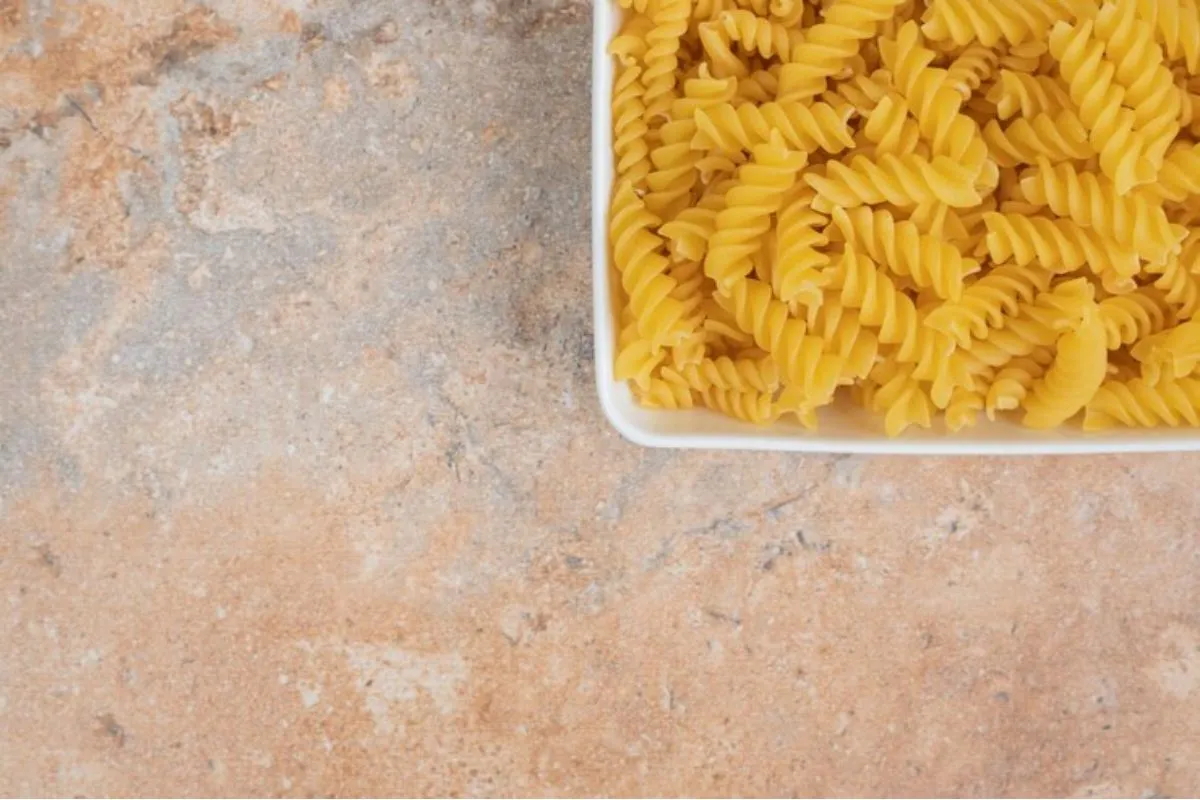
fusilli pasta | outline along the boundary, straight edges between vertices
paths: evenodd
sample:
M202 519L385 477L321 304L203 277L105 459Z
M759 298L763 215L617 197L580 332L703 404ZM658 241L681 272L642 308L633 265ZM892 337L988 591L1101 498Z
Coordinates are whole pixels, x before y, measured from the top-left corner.
M1076 421L1087 432L1117 426L1200 425L1200 58L1200 10L1193 0L617 0L626 15L609 49L615 61L612 102L614 184L609 227L617 334L615 374L647 408L678 411L704 407L756 425L794 418L810 429L819 423L819 410L846 395L876 414L888 436L940 422L950 433L1005 417L1039 429Z

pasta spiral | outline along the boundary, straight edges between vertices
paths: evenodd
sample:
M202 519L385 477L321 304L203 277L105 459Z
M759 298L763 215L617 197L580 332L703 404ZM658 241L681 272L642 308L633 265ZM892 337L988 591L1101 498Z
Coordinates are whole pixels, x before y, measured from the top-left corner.
M891 363L882 365L872 377L876 379L868 388L863 403L871 410L884 415L884 429L888 436L898 436L913 424L926 429L932 426L933 405L927 392L913 375L910 368Z
M755 424L766 424L779 416L770 395L765 393L729 391L713 387L701 393L701 402L707 407L731 417Z
M695 404L695 398L693 392L688 386L675 383L665 379L651 379L645 388L641 388L637 394L640 402L646 407L675 410L692 408Z
M862 323L877 329L880 343L897 345L896 358L903 363L918 363L930 356L930 349L935 349L944 355L953 345L948 340L932 345L936 337L934 332L921 324L921 319L911 298L897 289L894 283L868 256L858 253L854 247L847 247L831 281L832 287L840 290L841 303L848 308L858 309Z
M992 77L999 64L1000 57L996 51L979 43L969 44L954 60L947 69L947 79L949 86L966 99Z
M984 222L988 230L986 241L989 254L996 262L1012 261L1023 266L1037 261L1044 269L1057 273L1072 272L1086 265L1097 275L1111 272L1123 277L1135 275L1140 268L1140 260L1135 252L1123 249L1094 229L1084 227L1068 219L1056 219L1018 214L989 213L984 215Z
M1200 144L1179 143L1169 150L1164 160L1163 168L1159 174L1159 181L1152 189L1165 198L1177 202L1183 201L1190 195L1200 194Z
M731 43L739 43L748 53L756 53L766 58L777 57L785 61L790 59L792 49L803 40L800 32L746 10L723 11L717 19L699 26L700 39L718 77L741 76L747 73L746 65L730 51Z
M655 348L677 344L693 327L686 318L688 310L685 304L670 296L677 284L665 274L669 261L659 251L663 241L649 229L658 222L638 198L629 180L618 185L613 201L610 228L614 261L642 337L648 339Z
M857 74L835 84L830 91L824 92L820 97L834 107L847 106L859 115L866 116L873 110L880 101L892 91L890 73L884 70L878 70L870 75Z
M1107 337L1097 309L1094 305L1086 310L1084 318L1076 329L1068 331L1057 344L1057 353L1053 363L1042 378L1036 382L1023 405L1026 413L1022 423L1033 428L1050 428L1062 423L1079 412L1098 391L1107 374Z
M983 4L976 0L931 0L929 18L924 27L925 35L934 40L950 40L962 47L976 40L990 48L1003 40L1018 46L1030 38L1043 38L1054 21L1068 18L1068 14L1055 4L1041 0L991 0Z
M1088 20L1075 25L1061 23L1051 32L1049 41L1051 54L1058 60L1061 74L1068 83L1072 100L1078 105L1080 118L1089 130L1089 139L1099 154L1101 170L1113 181L1118 193L1125 193L1133 187L1154 180L1158 170L1148 156L1148 143L1144 134L1137 129L1135 113L1124 106L1125 92L1114 80L1114 65L1104 57L1105 44L1095 35L1093 22Z
M910 118L908 107L904 100L897 95L889 95L880 100L868 115L862 130L863 137L874 146L873 150L858 144L858 153L872 157L888 154L897 154L916 151L919 145L920 131L916 121Z
M1142 257L1152 262L1163 262L1170 253L1178 251L1183 232L1173 229L1161 207L1153 205L1142 195L1121 193L1110 182L1090 173L1080 174L1070 162L1053 165L1043 159L1036 169L1027 171L1022 177L1020 185L1023 193L1030 202L1047 206L1057 215L1069 217L1082 225L1102 230L1119 244L1133 249Z
M938 297L957 301L962 296L965 277L978 271L980 267L977 261L964 257L956 247L934 236L922 234L917 224L907 220L897 221L889 211L862 207L853 209L834 208L832 219L844 240L850 245L856 246L897 275L910 277L918 288L932 288Z
M654 26L646 35L647 49L645 57L645 69L644 82L646 86L645 98L647 122L666 115L673 99L677 79L676 72L681 37L686 33L691 9L691 0L655 0L652 16Z
M634 62L620 70L614 84L613 110L615 167L617 177L628 179L636 186L642 186L650 170L649 151L647 140L648 128L644 120L645 108L643 100L645 89L641 81L641 69Z
M876 34L878 24L892 17L902 0L840 0L825 9L823 21L807 29L804 41L794 48L791 61L780 70L779 101L803 101L820 95L825 89L828 79L839 74L857 53L862 43Z
M962 347L970 346L972 338L981 339L987 337L989 329L1003 327L1006 317L1016 316L1023 303L1030 303L1039 294L1047 291L1052 276L1043 270L1009 264L1000 266L965 289L959 301L944 304L930 312L925 319L925 325L952 337Z
M1156 383L1165 377L1184 377L1193 373L1200 362L1200 321L1186 321L1137 342L1130 352L1133 357L1142 364L1142 377L1151 383Z
M737 358L722 357L715 359L705 359L698 363L679 369L663 368L663 376L665 380L702 392L715 388L726 391L745 392L774 393L780 385L779 369L770 356L762 358Z
M1003 415L1041 428L1081 417L1087 430L1118 424L1199 424L1200 318L1200 0L616 0L625 12L612 42L612 171L608 279L617 327L613 373L642 405L664 411L703 408L764 425L793 416L810 429L825 406L857 400L880 416L889 435L942 420L948 433Z
M1074 111L1075 107L1068 90L1057 81L1048 76L1026 74L1009 69L1001 69L997 80L987 94L987 98L996 105L997 114L1003 121L1017 114L1027 117L1032 117L1043 114L1053 114L1068 110Z
M899 90L909 102L922 134L930 143L934 156L947 155L976 174L983 168L988 149L980 137L978 127L974 121L959 113L964 97L954 90L947 71L929 67L935 53L921 45L918 25L911 21L900 27L893 46L883 49L884 62L891 71Z
M673 218L688 202L698 179L697 166L701 155L690 148L689 141L695 129L693 120L671 120L659 130L661 144L650 152L650 158L653 169L646 177L647 192L644 199L647 208L658 217L669 220Z
M1139 16L1151 25L1159 42L1164 46L1167 57L1172 60L1184 60L1188 72L1193 75L1200 74L1200 10L1194 0L1137 0L1137 9Z
M727 291L731 285L749 274L752 267L750 257L759 248L759 239L770 229L771 215L777 213L806 161L804 153L787 150L779 133L774 131L770 141L755 148L753 160L738 169L737 182L725 196L725 208L718 213L704 262L706 274L715 281L720 291Z
M825 351L836 355L843 360L839 383L847 383L867 377L875 363L878 352L879 342L877 336L862 324L858 311L845 307L836 293L830 292L819 305L810 306L808 323L810 335L821 337L826 342Z
M648 339L643 338L638 329L638 322L631 309L627 305L626 312L622 316L622 326L618 338L614 375L617 380L630 381L643 390L649 389L654 370L665 360L666 352L660 348L654 347Z
M828 244L828 238L816 228L829 222L826 217L811 209L812 192L804 192L782 208L778 215L777 242L777 259L771 281L776 296L787 304L794 300L816 296L819 303L820 291L826 280L822 273L830 263L830 257L820 249Z
M1053 352L1049 347L1033 348L1029 355L1013 358L997 371L987 390L985 398L985 409L989 419L995 419L998 411L1014 410L1020 407L1035 382L1044 375L1046 368L1053 360Z
M1174 314L1162 295L1154 289L1144 288L1133 293L1104 299L1099 304L1099 312L1106 331L1108 350L1115 350L1162 331L1174 322Z
M659 234L668 241L668 247L673 257L678 260L702 261L707 251L708 242L716 227L716 218L719 211L725 207L725 196L729 189L737 185L735 180L730 179L711 185L696 206L685 209L669 222L663 224L659 230Z
M721 79L712 77L707 64L702 64L696 77L690 78L684 82L683 97L675 99L671 107L672 117L677 120L694 118L696 110L734 101L737 94L738 82L733 79Z
M954 432L976 425L979 412L985 410L986 398L983 392L959 387L954 390L945 409L945 423L948 430Z
M756 345L773 356L781 371L784 381L792 389L788 408L813 408L828 403L838 382L842 369L841 359L825 351L825 341L819 337L808 335L804 321L791 317L785 304L773 297L769 286L753 279L747 279L734 284L728 297L723 299L741 329L751 332Z
M836 154L854 145L847 124L847 115L824 103L815 103L809 106L794 102L784 103L744 104L736 108L730 104L720 104L696 113L696 134L691 143L691 148L731 153L749 151L768 140L772 131L779 131L788 147L809 153L819 149Z
M974 185L974 177L969 170L945 156L926 159L916 155L901 156L885 154L876 159L859 156L852 158L849 163L829 162L826 166L827 175L823 176L810 172L803 177L819 194L813 208L825 212L836 206L851 208L862 205L888 202L901 207L912 206L927 202L940 201L950 206L965 207L979 202L980 197Z
M1150 276L1157 276L1152 286L1163 291L1167 303L1173 307L1179 319L1190 319L1200 311L1200 278L1187 269L1179 257L1173 255L1161 264L1148 264L1145 270Z
M1105 382L1087 404L1083 424L1084 431L1098 431L1117 426L1136 427L1154 427L1164 424L1174 428L1183 425L1200 426L1200 379L1186 377L1181 379L1164 380L1152 385L1139 378L1124 382Z
M1164 62L1162 50L1154 39L1153 27L1136 17L1136 0L1118 0L1104 4L1096 18L1096 35L1105 41L1105 53L1116 66L1115 81L1125 89L1124 103L1133 109L1135 124L1148 141L1149 156L1156 166L1160 166L1163 153L1178 133L1181 99L1172 74Z
M995 120L990 121L983 130L983 138L992 157L1000 167L1011 167L1020 164L1035 164L1042 158L1054 163L1065 161L1088 159L1096 154L1089 140L1088 133L1076 113L1066 110L1054 115L1040 114L1030 118L1019 118L1003 129Z

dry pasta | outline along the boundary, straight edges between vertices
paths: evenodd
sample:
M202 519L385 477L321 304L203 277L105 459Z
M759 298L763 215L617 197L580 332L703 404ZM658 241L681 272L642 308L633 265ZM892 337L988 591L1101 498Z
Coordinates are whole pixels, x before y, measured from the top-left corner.
M710 409L756 425L789 418L814 429L825 406L856 403L875 414L888 436L938 424L951 433L1002 417L1036 428L1200 425L1200 7L1186 0L618 0L625 19L612 43L614 184L609 230L618 332L615 371L644 406L663 410Z

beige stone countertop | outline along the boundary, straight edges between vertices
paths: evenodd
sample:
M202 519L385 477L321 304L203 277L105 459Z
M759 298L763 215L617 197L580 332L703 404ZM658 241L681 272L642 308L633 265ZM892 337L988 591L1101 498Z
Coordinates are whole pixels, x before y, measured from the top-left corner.
M590 3L579 0L70 0L0 0L0 794L107 795L642 795L1188 795L1200 790L1200 456L911 460L653 451L626 444L603 420L593 388L588 220Z

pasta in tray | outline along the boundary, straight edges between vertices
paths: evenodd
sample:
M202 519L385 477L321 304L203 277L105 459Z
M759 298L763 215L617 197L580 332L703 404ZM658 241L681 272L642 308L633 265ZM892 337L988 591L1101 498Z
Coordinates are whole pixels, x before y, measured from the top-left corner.
M1035 428L1200 425L1200 5L1194 0L647 0L617 0L625 19L612 43L614 184L609 227L617 337L615 374L644 406L667 411L704 407L756 425L792 419L811 429L829 404L860 404L889 436L937 424L952 433L1002 416Z

